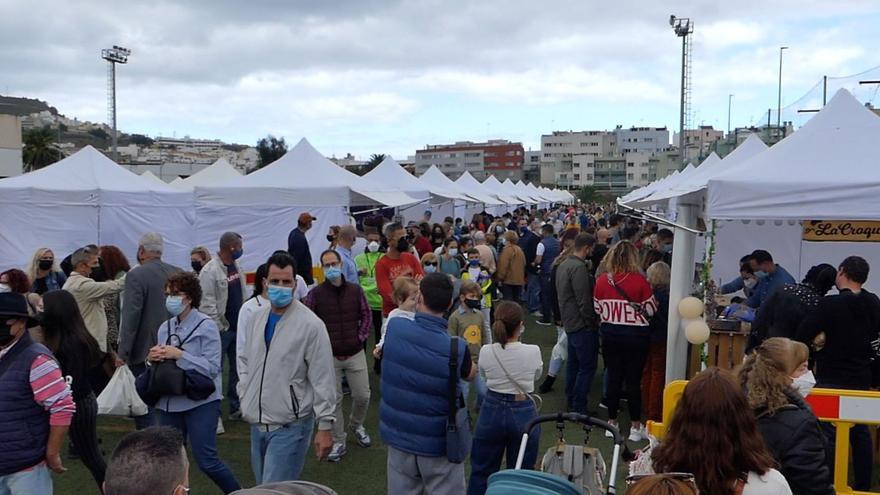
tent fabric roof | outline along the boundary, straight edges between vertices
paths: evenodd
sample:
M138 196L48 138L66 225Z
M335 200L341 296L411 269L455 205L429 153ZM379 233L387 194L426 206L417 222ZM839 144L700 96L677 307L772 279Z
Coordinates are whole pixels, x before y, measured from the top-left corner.
M220 158L211 165L200 171L185 179L181 179L178 184L189 187L223 185L234 180L240 179L243 175L236 169L224 158ZM176 180L171 183L174 185Z
M237 180L217 186L196 186L196 194L201 201L232 205L251 205L271 203L290 206L350 206L377 205L398 206L420 202L420 200L400 191L354 174L332 163L304 138L281 158L270 164Z
M364 175L364 177L378 183L386 184L421 200L426 200L431 199L435 200L464 199L463 197L457 194L438 187L433 188L408 172L396 161L390 157L386 157L382 162L371 171Z
M735 167L754 156L768 149L758 135L753 133L742 143L723 159L710 164L705 162L698 167L694 174L683 180L670 191L667 197L678 197L706 189L709 179Z
M509 203L487 188L473 177L470 173L466 171L455 181L459 189L471 196L480 197L485 204L516 204L514 203Z
M469 201L482 204L483 200L465 192L457 192L462 189L457 184L440 171L437 167L432 165L418 179L430 188L439 190L444 192L444 195L449 194L454 194L459 195L465 198ZM491 204L498 204L494 200Z
M141 176L141 177L150 181L154 183L160 184L167 185L167 183L154 174L152 173L153 172L148 170L139 175Z
M505 186L493 175L489 175L482 183L483 186L501 200L510 205L517 204L523 204L524 200L519 197Z
M515 193L516 196L522 199L527 203L532 204L538 204L540 201L535 195L521 184L516 184L509 178L502 183L506 187L511 191Z
M45 168L18 176L0 180L0 202L39 201L51 204L100 204L133 206L142 205L167 206L184 204L191 201L190 195L180 191L161 181L157 182L133 173L119 165L91 146L87 146L81 150Z
M799 219L822 220L830 219L875 220L880 218L880 202L876 201L880 187L880 171L878 167L877 139L880 134L880 119L845 90L840 89L822 110L797 131L765 151L742 163L733 170L727 170L708 181L708 216L714 219Z

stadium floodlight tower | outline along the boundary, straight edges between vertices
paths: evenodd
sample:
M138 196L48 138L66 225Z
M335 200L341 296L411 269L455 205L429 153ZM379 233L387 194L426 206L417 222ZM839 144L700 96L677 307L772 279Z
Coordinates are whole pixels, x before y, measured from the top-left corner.
M112 127L112 157L114 161L118 161L117 146L117 132L116 89L116 64L126 64L131 53L130 49L115 45L111 48L107 49L102 49L101 54L102 58L108 62L107 80L108 100L108 119Z
M681 86L679 149L681 157L680 169L684 168L687 162L686 151L686 143L685 130L687 126L687 120L689 116L689 110L691 94L691 38L694 28L693 22L688 18L679 18L674 15L670 15L669 23L678 37L682 38Z

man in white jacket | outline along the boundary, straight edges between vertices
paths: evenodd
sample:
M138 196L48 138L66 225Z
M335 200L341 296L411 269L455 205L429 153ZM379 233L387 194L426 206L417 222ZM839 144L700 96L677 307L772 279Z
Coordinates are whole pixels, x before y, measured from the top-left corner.
M336 389L334 363L329 337L323 322L293 296L296 284L294 260L288 253L278 253L269 258L266 282L269 304L255 313L250 327L238 329L247 334L239 351L239 393L243 418L251 425L251 458L256 484L299 479L315 424L318 430L314 437L315 453L320 460L326 458L332 446L332 430L336 405Z
M239 399L236 389L238 381L236 358L237 324L240 310L246 298L244 273L237 261L243 253L242 236L233 232L226 232L220 237L218 254L205 265L199 275L200 284L202 289L202 299L200 311L214 320L221 333L221 353L227 357L229 373L226 395L229 399L230 419L235 420L241 419Z
M88 247L83 247L75 251L70 258L73 270L62 288L74 296L88 331L96 340L102 352L107 352L107 322L103 302L105 296L120 293L124 289L125 278L102 282L95 282L91 277L91 271L99 267L98 252Z

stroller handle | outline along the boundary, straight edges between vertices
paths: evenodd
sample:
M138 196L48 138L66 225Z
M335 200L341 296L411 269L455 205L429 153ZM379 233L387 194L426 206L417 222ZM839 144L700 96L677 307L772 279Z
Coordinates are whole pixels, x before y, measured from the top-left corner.
M541 423L552 422L573 422L591 426L595 426L612 433L614 444L623 445L623 438L618 429L607 422L597 418L577 413L558 413L539 416L530 421L524 429L524 433L528 434L532 428Z

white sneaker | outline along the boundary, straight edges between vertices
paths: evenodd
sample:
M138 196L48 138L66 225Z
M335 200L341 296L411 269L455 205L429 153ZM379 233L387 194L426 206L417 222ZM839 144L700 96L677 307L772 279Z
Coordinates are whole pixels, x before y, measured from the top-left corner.
M639 442L643 441L648 440L648 434L646 428L643 423L639 428L632 428L629 435L628 440L632 442Z
M371 446L371 439L366 430L364 426L360 426L354 430L354 433L356 440L360 446L366 448Z
M613 420L609 420L608 423L615 428L619 429L619 425L617 421ZM612 432L608 430L605 431L605 436L609 438L613 438L614 436Z
M225 433L225 430L222 421L222 419L218 417L218 421L216 429L216 435L221 435Z
M330 454L328 456L328 462L339 462L343 456L347 453L347 449L345 443L335 443L332 447Z

